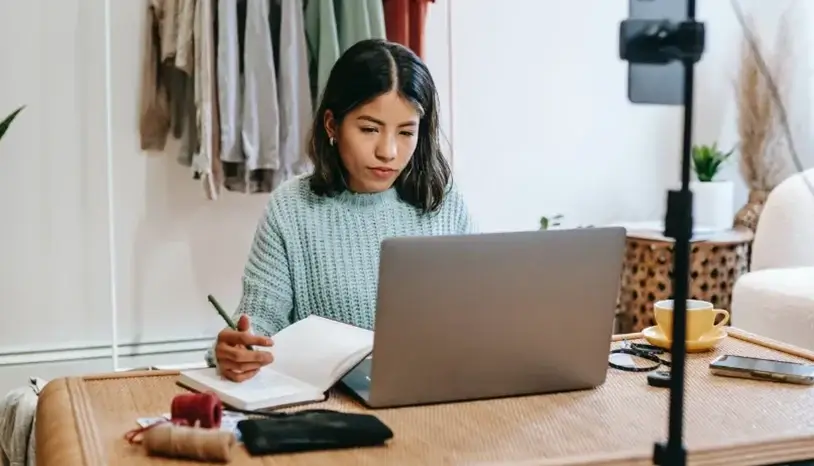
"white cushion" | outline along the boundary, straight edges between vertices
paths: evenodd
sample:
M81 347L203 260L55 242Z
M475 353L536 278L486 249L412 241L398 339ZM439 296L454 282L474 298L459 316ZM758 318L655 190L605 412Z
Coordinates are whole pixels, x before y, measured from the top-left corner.
M814 234L814 196L805 179L814 187L814 169L809 169L803 173L799 173L787 178L771 191L759 219L753 244L750 270L755 271L775 268L792 267L807 267L814 266L814 246L811 239Z
M770 269L751 272L741 277L735 284L732 297L732 325L750 332L808 349L814 350L814 267L798 267L795 268Z

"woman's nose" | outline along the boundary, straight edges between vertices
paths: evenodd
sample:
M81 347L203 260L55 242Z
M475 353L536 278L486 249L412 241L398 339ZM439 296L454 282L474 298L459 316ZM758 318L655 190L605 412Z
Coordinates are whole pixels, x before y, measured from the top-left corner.
M387 137L382 143L377 146L376 157L380 160L388 162L395 159L398 151L396 142L393 138Z

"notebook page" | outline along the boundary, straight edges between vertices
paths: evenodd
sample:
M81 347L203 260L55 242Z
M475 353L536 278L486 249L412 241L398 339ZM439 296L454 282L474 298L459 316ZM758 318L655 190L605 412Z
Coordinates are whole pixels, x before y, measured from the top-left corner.
M186 377L211 390L241 401L247 405L270 402L277 399L288 397L295 394L311 391L311 388L288 376L266 368L260 370L255 376L248 380L239 383L233 382L223 377L213 368L197 371L190 371L183 373Z
M274 344L271 350L274 355L274 360L269 367L312 385L321 391L327 391L337 380L336 369L343 365L348 366L347 361L354 356L360 360L373 349L373 332L368 330L316 316L310 316L287 327L273 336Z

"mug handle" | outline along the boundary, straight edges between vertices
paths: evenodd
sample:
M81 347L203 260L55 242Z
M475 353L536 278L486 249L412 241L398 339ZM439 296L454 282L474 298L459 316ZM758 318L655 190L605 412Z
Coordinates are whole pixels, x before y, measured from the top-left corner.
M716 315L716 319L718 314L723 316L723 318L719 323L715 324L715 328L719 328L724 326L729 322L730 318L730 314L727 310L719 309L714 309L713 311Z

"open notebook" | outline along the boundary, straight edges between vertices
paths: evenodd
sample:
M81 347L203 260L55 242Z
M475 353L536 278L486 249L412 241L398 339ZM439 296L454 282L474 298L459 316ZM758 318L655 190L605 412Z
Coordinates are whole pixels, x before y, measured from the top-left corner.
M179 378L180 384L199 392L211 391L218 395L223 402L235 408L245 410L260 410L290 405L324 400L326 392L348 372L371 353L373 344L373 331L316 316L310 316L285 328L273 336L274 344L271 348L255 347L259 351L271 351L274 355L274 361L259 371L252 379L239 383L232 382L220 376L214 368L182 371Z

